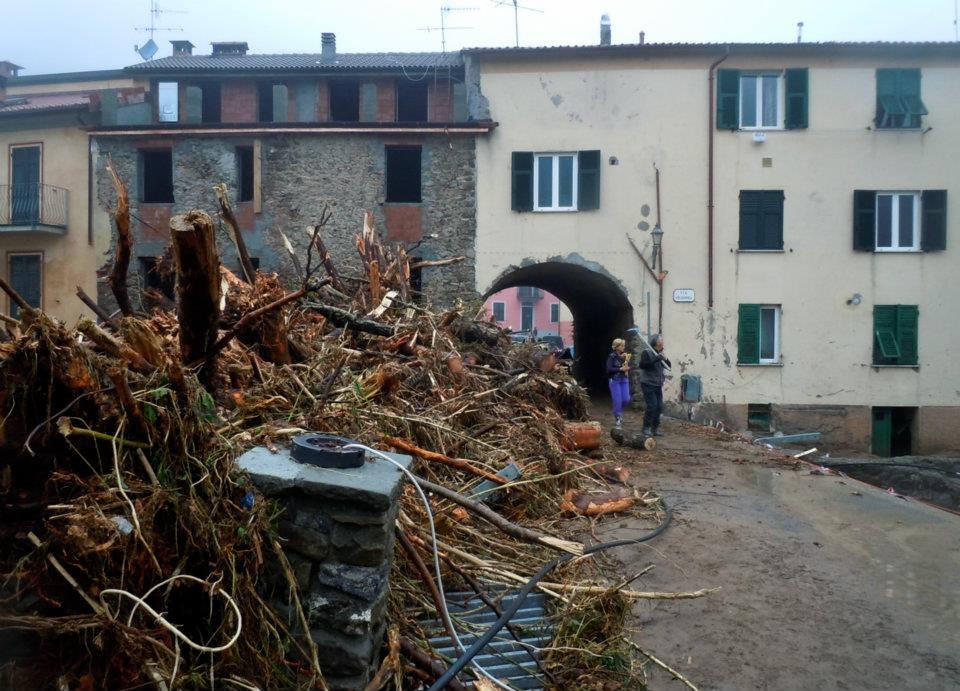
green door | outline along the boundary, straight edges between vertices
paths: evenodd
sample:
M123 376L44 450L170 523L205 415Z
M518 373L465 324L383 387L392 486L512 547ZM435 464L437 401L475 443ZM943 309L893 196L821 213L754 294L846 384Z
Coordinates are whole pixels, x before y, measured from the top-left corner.
M40 221L40 146L35 146L13 148L11 152L11 219L13 223L36 223Z
M874 408L872 412L872 453L878 456L890 457L891 453L892 431L892 410L889 408Z

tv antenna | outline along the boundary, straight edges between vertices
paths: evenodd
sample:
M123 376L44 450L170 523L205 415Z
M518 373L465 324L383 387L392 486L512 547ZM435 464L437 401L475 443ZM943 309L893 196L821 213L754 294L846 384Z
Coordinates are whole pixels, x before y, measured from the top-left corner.
M147 42L141 46L135 46L135 51L145 60L149 60L156 54L158 47L154 40L154 36L155 32L174 31L183 31L182 27L162 27L158 25L161 14L186 14L186 11L180 10L164 10L160 8L158 0L150 0L150 25L146 27L135 27L135 31L144 31L149 32L150 36Z
M475 11L479 9L478 7L471 7L443 5L440 9L441 20L440 21L440 26L428 27L423 27L418 30L429 32L440 31L441 35L442 52L446 52L446 42L445 37L446 31L455 30L466 30L474 28L470 26L446 26L447 15L452 12L459 11Z
M804 24L804 23L804 21L797 22L797 43L801 43L802 41L802 32Z
M519 47L519 32L518 15L520 10L535 12L543 14L543 10L518 4L517 0L492 0L497 7L512 7L514 12L515 26L515 43L516 47Z

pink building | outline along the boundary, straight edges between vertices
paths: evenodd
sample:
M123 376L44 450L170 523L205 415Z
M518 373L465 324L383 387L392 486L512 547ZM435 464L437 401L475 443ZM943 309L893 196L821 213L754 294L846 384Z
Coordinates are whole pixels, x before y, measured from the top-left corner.
M515 332L530 332L535 328L538 337L549 335L559 335L563 340L565 346L573 345L573 322L570 312L558 298L542 289L524 286L507 288L490 295L485 302L485 308L488 316L493 316L499 326L510 329Z

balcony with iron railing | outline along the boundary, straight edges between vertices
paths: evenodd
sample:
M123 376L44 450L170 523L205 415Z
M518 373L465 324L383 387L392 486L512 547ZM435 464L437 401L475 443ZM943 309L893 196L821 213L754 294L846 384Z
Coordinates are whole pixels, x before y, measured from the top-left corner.
M543 292L540 288L529 286L522 286L517 288L517 297L521 300L539 300L543 298Z
M67 189L40 183L22 183L11 185L0 185L0 234L16 232L35 232L61 234L66 232L68 221L68 203L69 193Z

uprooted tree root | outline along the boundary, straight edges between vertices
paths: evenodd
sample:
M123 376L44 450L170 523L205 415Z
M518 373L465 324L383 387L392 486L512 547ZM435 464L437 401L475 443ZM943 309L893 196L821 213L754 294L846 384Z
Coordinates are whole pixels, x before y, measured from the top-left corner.
M0 686L14 688L208 688L227 682L238 688L325 688L293 576L280 547L278 506L260 497L235 467L235 456L257 443L276 449L303 431L329 431L387 449L386 439L425 451L414 461L414 472L428 481L464 494L511 463L523 472L488 502L502 520L524 527L513 536L502 533L468 505L432 496L444 580L449 587L518 586L563 548L588 519L560 516L560 503L566 490L603 491L610 488L585 457L565 447L564 420L584 418L585 394L563 370L526 348L512 348L502 332L463 307L438 313L414 303L409 286L409 260L402 249L381 246L369 222L356 240L363 279L352 278L324 249L317 267L308 255L301 287L287 293L277 277L258 272L247 282L215 266L226 291L216 342L204 355L182 356L183 334L174 312L162 309L97 325L88 320L75 331L28 307L0 349L0 632ZM550 597L560 625L556 651L575 648L583 653L548 655L545 663L562 688L583 687L583 675L632 683L633 667L599 651L621 629L622 602L592 558L568 564L539 589ZM406 550L398 546L388 613L392 632L378 679L384 687L417 689L441 664L430 651L418 617L436 613L436 596L413 555L430 565L433 550L425 510L412 486L402 492L400 519ZM285 574L291 614L282 618L263 600L266 573ZM648 498L629 511L657 519L656 501ZM310 228L310 247L321 247L320 225ZM312 277L321 266L330 274L323 282Z

